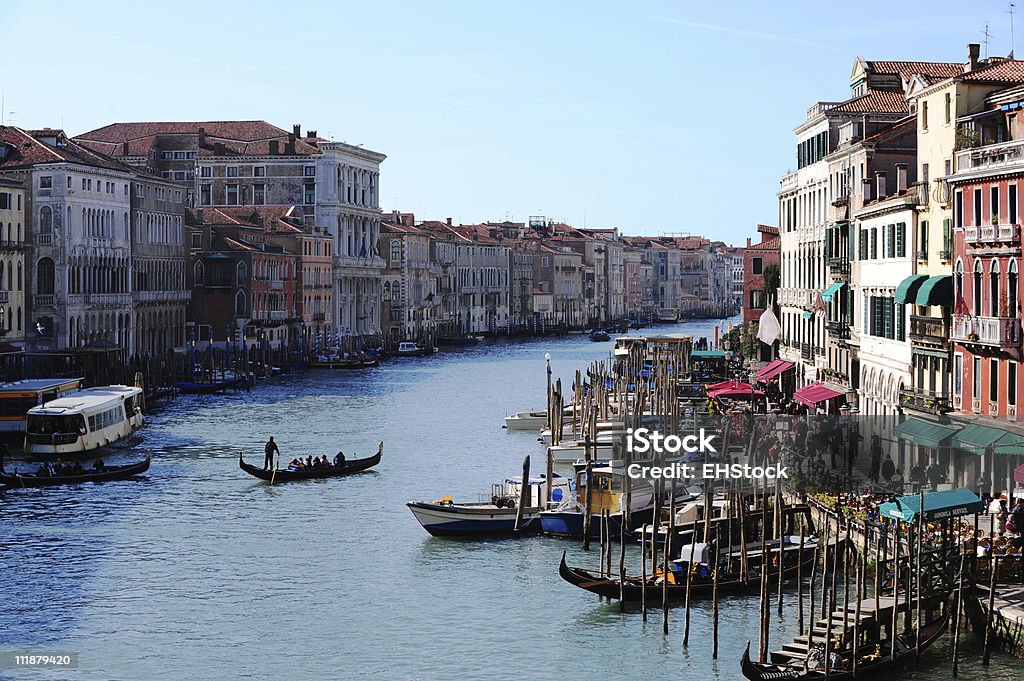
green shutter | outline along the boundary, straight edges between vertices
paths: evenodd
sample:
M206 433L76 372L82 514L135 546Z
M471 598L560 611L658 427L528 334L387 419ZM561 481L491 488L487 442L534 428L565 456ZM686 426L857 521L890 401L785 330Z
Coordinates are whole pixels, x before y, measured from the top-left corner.
M927 258L927 253L929 245L929 224L927 220L925 220L920 223L921 236L920 251L925 253L925 258Z
M905 223L899 223L896 228L896 257L902 258L906 256L905 249Z

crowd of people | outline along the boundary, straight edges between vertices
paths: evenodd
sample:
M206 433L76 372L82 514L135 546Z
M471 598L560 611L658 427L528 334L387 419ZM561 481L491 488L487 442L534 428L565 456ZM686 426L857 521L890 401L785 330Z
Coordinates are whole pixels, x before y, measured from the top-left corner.
M335 456L333 462L328 461L326 453L320 457L307 456L304 461L301 457L293 458L289 464L287 470L292 471L321 470L344 467L346 464L345 456L341 450Z
M84 475L88 473L101 472L105 471L106 467L102 459L98 457L90 470L85 469L80 462L67 463L60 461L42 463L35 473L35 477L59 477L79 475Z

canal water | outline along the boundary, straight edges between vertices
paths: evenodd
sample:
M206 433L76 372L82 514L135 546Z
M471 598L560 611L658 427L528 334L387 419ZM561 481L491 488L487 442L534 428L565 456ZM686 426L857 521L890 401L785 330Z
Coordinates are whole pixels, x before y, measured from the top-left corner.
M316 372L262 383L251 392L209 397L184 397L150 416L144 435L155 456L147 478L86 487L8 491L0 500L0 652L78 652L78 669L60 672L0 669L0 678L110 680L339 679L348 678L425 679L739 679L739 660L747 640L758 636L758 599L733 597L721 601L720 658L711 659L711 603L695 604L689 649L682 649L682 608L672 610L670 635L664 637L658 609L645 624L637 607L626 611L562 582L556 571L563 550L577 564L597 565L597 549L586 555L576 541L542 538L472 542L429 537L404 505L407 500L475 499L495 482L517 473L525 453L541 468L543 451L534 434L502 430L503 415L544 406L545 352L568 390L574 371L608 355L611 343L591 343L584 335L513 343L491 343L420 359L397 359L365 372ZM269 486L239 471L239 452L260 465L266 436L275 435L284 461L299 454L368 456L384 441L384 460L374 471L349 478ZM1022 664L1001 656L986 670L972 653L963 666L965 678L1018 679ZM948 637L908 679L948 679ZM789 593L785 616L771 615L772 644L795 634L795 596ZM714 322L690 322L657 330L712 336ZM639 568L638 551L630 546L629 565Z

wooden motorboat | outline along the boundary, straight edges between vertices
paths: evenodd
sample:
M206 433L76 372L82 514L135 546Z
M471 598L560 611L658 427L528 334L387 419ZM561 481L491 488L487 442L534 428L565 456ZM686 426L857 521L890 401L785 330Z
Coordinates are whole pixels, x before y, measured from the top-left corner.
M315 479L345 476L360 472L376 466L381 461L383 450L383 442L379 442L378 450L375 455L359 459L346 460L344 465L299 470L281 469L266 469L244 462L243 454L239 454L239 465L242 470L253 476L272 483L311 479Z
M121 480L146 472L150 466L152 455L148 453L145 460L137 463L115 466L105 466L102 470L85 469L83 473L42 476L34 474L10 473L0 472L0 483L12 488L50 486Z

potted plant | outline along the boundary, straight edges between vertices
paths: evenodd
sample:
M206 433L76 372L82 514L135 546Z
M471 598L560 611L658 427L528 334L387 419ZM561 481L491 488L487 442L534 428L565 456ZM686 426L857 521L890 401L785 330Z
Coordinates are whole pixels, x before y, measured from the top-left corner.
M993 214L991 218L991 223L994 225L998 225L999 218L998 214Z
M972 331L973 332L969 332L967 337L969 341L976 341L980 338L979 337L977 333Z

